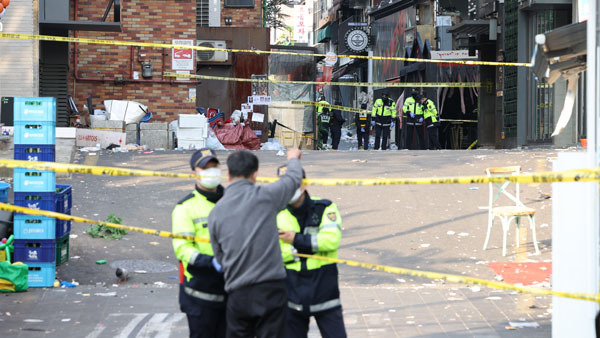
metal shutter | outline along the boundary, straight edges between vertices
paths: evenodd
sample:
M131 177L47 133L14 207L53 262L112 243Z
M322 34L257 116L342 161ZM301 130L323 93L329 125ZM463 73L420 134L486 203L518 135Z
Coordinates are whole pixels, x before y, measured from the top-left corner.
M57 101L57 119L56 123L57 127L68 127L69 123L68 110L67 111L68 104L67 100L68 94L68 65L64 64L40 64L40 70L39 91L41 97L55 97Z
M199 27L208 27L209 25L209 0L196 0L196 25Z

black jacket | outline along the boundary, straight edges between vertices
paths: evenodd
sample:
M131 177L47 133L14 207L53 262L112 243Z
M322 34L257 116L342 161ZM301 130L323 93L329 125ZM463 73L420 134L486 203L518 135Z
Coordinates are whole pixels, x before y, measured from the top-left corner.
M330 126L333 127L337 127L335 128L341 127L346 120L343 117L341 111L337 110L333 110L331 114Z

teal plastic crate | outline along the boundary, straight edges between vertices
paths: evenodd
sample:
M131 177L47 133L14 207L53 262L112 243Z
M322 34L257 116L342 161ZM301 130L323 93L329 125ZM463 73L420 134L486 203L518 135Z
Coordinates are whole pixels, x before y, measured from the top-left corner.
M48 217L19 214L15 214L14 219L14 233L15 239L55 239L57 234L57 226L56 219ZM70 230L69 228L64 230Z
M33 121L56 122L56 98L52 97L14 97L14 122L25 121Z
M49 171L44 171L22 168L14 168L14 192L55 192L56 188L56 176L55 172Z
M55 263L27 263L28 269L29 270L28 277L28 281L29 287L52 287L55 281L56 265Z
M14 145L54 145L56 142L55 132L56 134L56 122L32 121L14 121Z

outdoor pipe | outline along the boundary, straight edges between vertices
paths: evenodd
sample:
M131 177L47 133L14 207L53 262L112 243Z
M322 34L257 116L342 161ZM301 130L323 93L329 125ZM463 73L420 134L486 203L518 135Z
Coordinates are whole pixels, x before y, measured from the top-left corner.
M78 45L75 41L74 46L74 77L76 81L101 82L112 82L125 84L130 83L147 83L170 84L200 84L202 81L194 81L178 82L174 79L164 80L164 72L165 54L162 50L162 69L161 80L133 80L133 47L130 47L131 52L130 65L130 70L129 79L98 77L83 77L78 74ZM74 0L74 20L77 21L78 11L78 0ZM74 32L74 37L77 38L78 32L76 29Z

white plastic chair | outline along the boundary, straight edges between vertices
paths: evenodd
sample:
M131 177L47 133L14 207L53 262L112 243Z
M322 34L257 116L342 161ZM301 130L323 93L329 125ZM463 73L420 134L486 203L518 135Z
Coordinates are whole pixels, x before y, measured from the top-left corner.
M517 227L516 236L516 246L519 247L520 243L519 236L520 220L522 216L527 216L529 220L530 226L533 236L533 243L537 254L540 254L536 237L535 216L536 210L527 207L519 200L519 183L514 183L515 193L511 193L508 189L511 183L509 180L502 184L494 183L489 183L489 195L488 218L488 224L486 238L482 250L486 250L489 240L494 219L497 217L501 219L503 234L503 246L502 255L506 257L506 248L507 234L511 223L514 218ZM511 166L506 167L487 168L486 171L488 178L497 175L520 175L520 166ZM514 203L515 205L494 207L495 202L503 195ZM494 186L497 191L494 195Z

